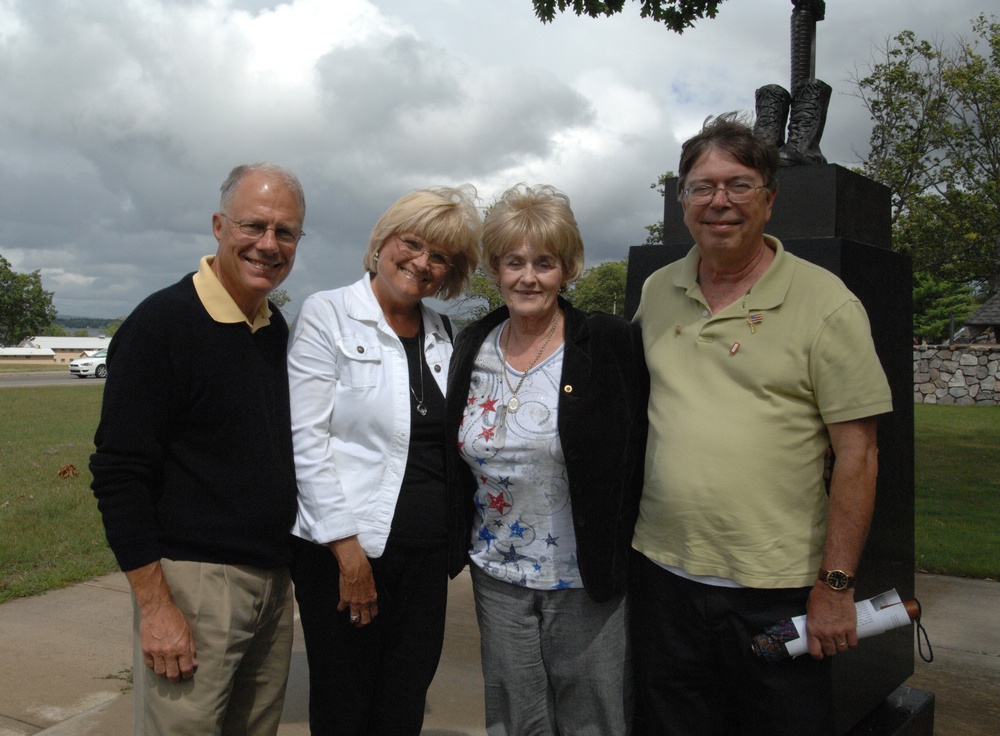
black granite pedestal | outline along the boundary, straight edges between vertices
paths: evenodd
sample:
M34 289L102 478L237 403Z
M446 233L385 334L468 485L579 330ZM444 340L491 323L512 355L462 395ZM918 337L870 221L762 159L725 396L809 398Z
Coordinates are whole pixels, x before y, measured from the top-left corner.
M824 267L839 276L864 305L870 318L876 349L891 386L894 411L879 418L879 472L875 513L858 576L858 601L895 587L904 600L914 596L914 526L912 324L912 279L910 258L890 251L891 232L888 188L835 164L784 168L779 173L779 191L766 232L780 239L788 251ZM837 705L837 733L852 736L927 736L933 733L933 695L905 688L905 698L898 689L913 672L913 631L906 628L863 640L853 652L835 657L834 670ZM636 246L630 249L625 308L629 319L637 308L643 281L655 270L684 256L693 244L676 197L676 180L667 180L664 214L664 246Z

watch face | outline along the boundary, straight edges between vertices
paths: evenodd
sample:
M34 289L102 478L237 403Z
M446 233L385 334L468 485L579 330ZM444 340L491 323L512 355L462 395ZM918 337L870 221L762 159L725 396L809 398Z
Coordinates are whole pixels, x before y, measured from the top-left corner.
M842 571L836 570L829 572L827 576L827 583L833 588L837 590L842 590L847 588L849 580L847 574Z

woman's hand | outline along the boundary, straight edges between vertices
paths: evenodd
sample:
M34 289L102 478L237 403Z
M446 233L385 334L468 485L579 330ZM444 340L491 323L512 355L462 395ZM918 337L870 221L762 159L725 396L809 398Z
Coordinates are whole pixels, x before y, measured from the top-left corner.
M336 558L340 571L339 581L340 595L338 611L349 611L351 624L359 628L367 625L378 615L377 595L371 566L356 536L330 542L328 546Z

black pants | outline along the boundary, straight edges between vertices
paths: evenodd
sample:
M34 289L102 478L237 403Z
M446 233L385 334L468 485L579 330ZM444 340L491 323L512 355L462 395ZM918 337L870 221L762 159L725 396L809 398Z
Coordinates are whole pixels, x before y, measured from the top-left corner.
M339 592L339 566L327 547L295 539L292 574L305 640L310 682L309 717L312 736L419 736L424 716L426 694L437 668L443 643L447 598L446 547L431 549L388 547L381 558L371 560L378 598L378 614L370 625L359 629L349 623L349 611L338 612Z
M637 705L636 736L830 736L833 732L833 712L831 659L814 660L808 655L774 664L768 663L751 652L751 638L779 620L804 613L809 588L777 589L726 588L696 583L666 571L640 554L634 553L630 588Z

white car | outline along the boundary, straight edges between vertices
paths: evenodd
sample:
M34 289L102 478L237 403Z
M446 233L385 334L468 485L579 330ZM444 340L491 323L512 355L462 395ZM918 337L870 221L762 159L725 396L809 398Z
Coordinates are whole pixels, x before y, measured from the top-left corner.
M89 376L94 376L98 378L106 378L107 374L107 349L97 350L92 356L73 360L69 365L69 370L71 374L81 378L85 378Z

